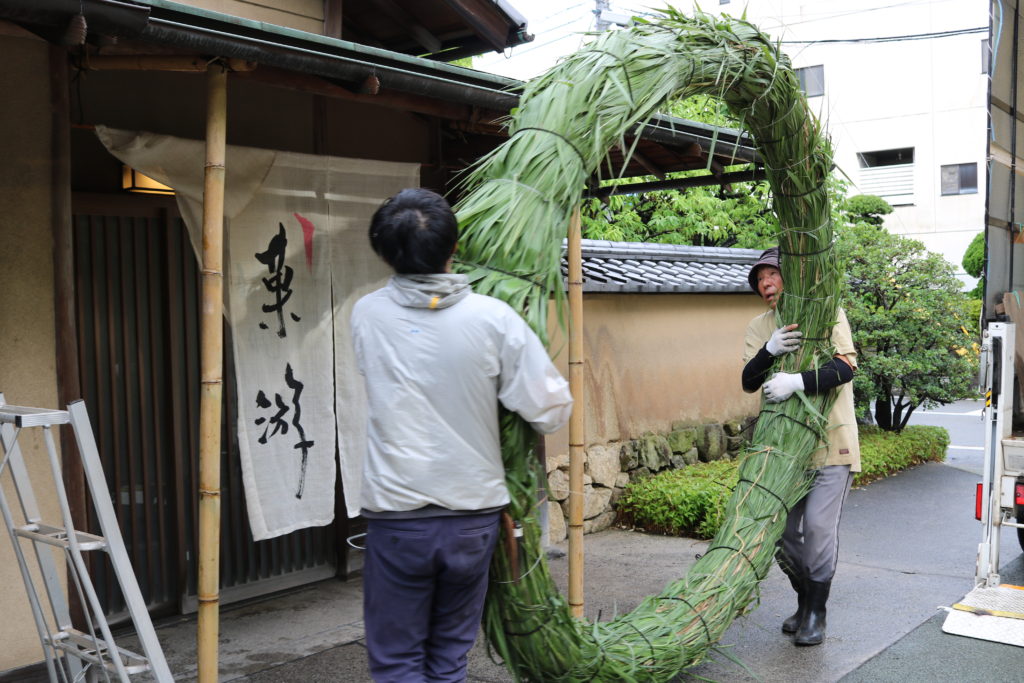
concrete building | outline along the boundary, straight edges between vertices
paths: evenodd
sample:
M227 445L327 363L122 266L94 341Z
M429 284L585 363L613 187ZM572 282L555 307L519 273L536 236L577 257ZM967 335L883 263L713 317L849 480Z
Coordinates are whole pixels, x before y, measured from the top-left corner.
M825 122L834 144L836 166L851 181L850 193L877 194L895 207L884 223L888 230L923 242L928 250L942 254L972 286L974 279L964 275L960 260L973 237L984 230L987 96L989 51L989 3L982 0L926 0L893 3L886 0L822 0L812 3L781 0L719 0L717 7L701 2L705 10L738 15L745 11L748 19L781 43L800 74L811 105Z

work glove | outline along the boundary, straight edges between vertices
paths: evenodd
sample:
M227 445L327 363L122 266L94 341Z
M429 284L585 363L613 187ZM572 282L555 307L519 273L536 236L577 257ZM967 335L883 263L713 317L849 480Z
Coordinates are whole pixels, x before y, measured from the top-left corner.
M796 330L792 330L782 327L774 331L766 344L767 351L773 356L778 356L795 351L799 348L802 336L802 332Z
M764 393L766 400L770 403L778 403L784 401L797 391L804 391L804 383L801 374L793 373L784 373L780 372L774 374L763 386Z

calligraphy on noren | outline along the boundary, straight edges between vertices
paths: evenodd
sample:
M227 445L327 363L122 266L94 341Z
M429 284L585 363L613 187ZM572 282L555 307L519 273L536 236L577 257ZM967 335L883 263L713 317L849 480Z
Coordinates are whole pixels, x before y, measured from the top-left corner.
M293 292L291 285L294 271L291 267L285 264L285 259L287 243L287 234L283 223L279 223L279 230L271 239L265 251L256 253L255 258L267 267L270 276L262 278L262 282L267 291L274 297L273 303L262 304L262 312L267 313L276 313L278 325L277 336L283 338L287 336L285 324L285 305L291 297ZM292 320L297 322L302 319L294 313L288 313ZM260 322L258 326L262 329L269 329L268 323Z
M254 421L257 426L265 426L258 442L264 445L271 439L279 435L283 437L289 433L290 427L294 429L295 442L292 447L301 452L300 474L295 497L301 499L303 495L309 451L314 445L314 441L307 439L301 423L301 414L300 397L305 385L295 378L291 365L287 362L284 377L285 385L292 391L287 403L280 393L275 393L272 402L261 388L258 392L255 401L257 408L263 411L276 411L268 417L259 417ZM290 424L286 416L291 412Z

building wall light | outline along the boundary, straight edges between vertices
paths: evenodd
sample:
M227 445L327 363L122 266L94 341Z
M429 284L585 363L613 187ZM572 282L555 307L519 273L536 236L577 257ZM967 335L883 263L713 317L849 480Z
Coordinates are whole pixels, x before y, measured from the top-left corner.
M157 181L126 165L123 165L122 172L122 188L130 192L139 193L163 195L174 195L174 189Z

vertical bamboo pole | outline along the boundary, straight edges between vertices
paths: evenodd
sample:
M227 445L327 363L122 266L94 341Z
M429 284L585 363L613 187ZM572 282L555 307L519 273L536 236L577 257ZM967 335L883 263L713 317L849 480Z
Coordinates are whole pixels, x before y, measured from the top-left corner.
M569 384L574 401L573 410L569 424L569 523L568 530L569 552L569 604L573 615L581 619L584 614L584 560L583 537L584 488L583 480L584 462L584 417L585 413L584 396L582 271L581 226L580 212L577 207L570 221L568 236L568 294L570 313L569 338Z
M223 221L226 139L226 104L227 72L220 63L212 63L207 70L207 118L203 213L202 264L201 363L199 499L198 601L197 655L199 683L216 683L218 673L220 510L221 416L222 404L223 312Z

